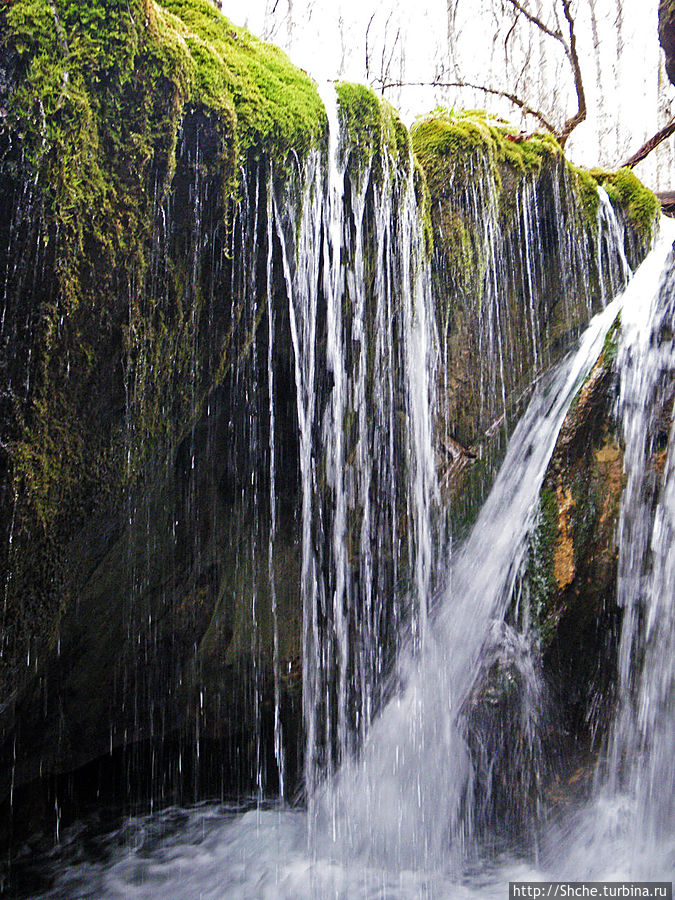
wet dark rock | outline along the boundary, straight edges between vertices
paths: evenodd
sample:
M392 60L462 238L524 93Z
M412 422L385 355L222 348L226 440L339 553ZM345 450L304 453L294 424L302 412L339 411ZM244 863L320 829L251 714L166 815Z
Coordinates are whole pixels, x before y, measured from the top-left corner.
M617 602L617 574L618 552L616 538L624 482L622 437L615 418L618 377L614 367L620 324L618 319L608 334L602 354L573 403L564 422L541 491L538 523L531 538L524 593L542 655L543 674L560 716L568 768L556 789L560 798L570 777L577 790L586 779L573 776L579 765L582 773L604 742L613 709L622 611ZM674 389L672 373L665 371L658 391L653 416L653 451L645 487L655 506L660 489L671 424ZM654 340L671 340L667 334L654 336Z
M666 57L666 71L671 82L675 85L675 3L671 0L660 0L659 7L659 36L660 42Z

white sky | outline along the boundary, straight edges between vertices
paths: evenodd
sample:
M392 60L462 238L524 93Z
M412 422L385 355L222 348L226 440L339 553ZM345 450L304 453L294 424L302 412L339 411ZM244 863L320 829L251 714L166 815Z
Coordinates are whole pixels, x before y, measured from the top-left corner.
M502 87L500 45L493 43L491 32L490 0L460 0L455 32L459 34L452 52L448 50L446 0L245 0L222 0L222 10L232 21L285 48L294 63L309 72L318 81L341 78L375 85L384 70L391 80L428 82L444 69L446 80L453 80L453 64L458 65L466 80ZM590 119L580 126L568 145L568 155L580 164L613 167L622 162L664 123L675 92L664 80L657 34L657 0L595 0L598 53L595 49L588 0L578 0L577 33ZM517 121L513 108L470 92L410 87L387 91L386 96L398 108L407 123L438 105L487 107ZM524 80L525 88L543 106L564 81L555 70L555 54L547 38L541 61L529 67ZM672 137L656 159L655 153L638 170L638 174L655 188L675 187L675 157ZM369 60L366 64L366 34Z

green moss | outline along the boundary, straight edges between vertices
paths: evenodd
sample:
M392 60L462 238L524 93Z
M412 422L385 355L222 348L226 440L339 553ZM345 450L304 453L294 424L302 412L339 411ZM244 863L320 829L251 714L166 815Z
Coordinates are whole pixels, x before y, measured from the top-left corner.
M239 180L239 164L246 155L265 153L282 168L291 150L299 156L325 137L325 113L314 84L277 49L236 28L207 0L131 0L122 4L98 0L83 5L75 0L16 0L7 10L2 42L18 63L17 79L4 125L22 145L26 180L36 186L44 205L44 243L53 255L58 288L43 308L38 342L43 352L40 377L34 381L35 404L25 423L45 453L59 453L56 434L69 435L64 416L49 413L51 392L64 381L59 359L55 357L60 322L67 321L69 363L81 373L83 384L97 365L98 344L112 328L122 332L126 348L142 371L154 369L166 344L174 352L194 339L178 301L169 324L147 307L142 296L127 300L130 285L143 283L157 190L166 191L174 175L176 147L182 124L197 111L213 145L209 162L213 182L220 183L224 220L227 215L227 202ZM42 451L27 448L17 456L17 470L25 484L42 485L49 467ZM36 490L43 518L45 491ZM183 294L178 277L175 296Z
M247 352L246 329L260 324L244 303L232 316L238 339L229 347L227 333L209 336L212 357L200 352L210 280L193 266L193 223L184 222L184 203L196 178L201 179L203 225L223 245L244 162L263 156L280 174L290 159L325 143L326 115L314 83L279 51L233 25L207 0L88 0L14 0L0 9L0 48L10 67L5 115L0 120L4 149L0 169L6 195L29 198L16 213L20 229L35 229L29 259L16 261L19 274L8 287L17 342L10 382L31 384L28 395L7 414L3 462L15 501L6 655L0 668L0 690L15 677L10 663L24 657L26 643L52 640L63 597L52 573L61 569L68 542L103 507L114 516L121 502L170 457L206 394L238 348ZM156 214L170 192L175 197L165 259L152 268ZM32 355L27 363L22 355L29 340ZM26 276L33 265L38 271L36 279Z
M379 150L382 142L382 119L380 102L377 96L369 89L363 85L344 82L340 82L335 86L339 105L339 113L343 130L348 131L353 145L360 150L364 156L369 157Z
M568 166L579 201L581 210L587 224L596 227L599 207L598 183L591 172L581 167L577 167L568 162Z
M520 173L539 173L545 161L563 154L554 136L541 132L523 140L515 133L515 129L502 120L480 111L457 111L439 108L415 123L412 130L413 149L427 176L432 196L441 196L448 187L447 180L450 165L469 161L477 153L485 154L496 177L503 164Z
M192 99L219 113L236 115L238 146L242 156L253 150L257 153L265 151L284 160L291 150L301 156L322 139L326 126L325 112L314 83L304 72L293 65L279 48L261 41L245 29L236 27L218 11L210 0L162 0L158 8L165 29L174 32L176 39L184 42L194 66L195 93Z
M337 82L336 88L340 121L343 138L342 152L350 153L350 164L352 171L362 172L370 163L371 159L377 155L382 159L385 155L398 168L408 169L410 157L410 140L408 132L395 109L385 100L363 85L346 82Z
M326 115L313 82L277 48L261 42L244 29L235 28L208 0L167 0L163 4L134 2L113 7L101 0L83 6L73 0L16 0L7 13L8 39L25 67L25 74L13 98L10 114L27 144L34 168L39 169L48 153L57 158L62 171L51 171L52 194L59 195L57 216L67 227L78 217L80 196L85 192L92 208L110 216L105 170L117 161L131 175L142 173L157 154L164 154L170 163L178 129L187 102L210 110L222 139L222 152L231 173L237 170L236 161L254 150L284 162L291 150L300 156L324 138ZM131 88L135 106L128 96Z
M422 219L423 232L427 254L430 256L433 251L434 244L433 229L431 213L431 197L426 177L421 165L416 157L413 157L413 172L414 186L417 203Z
M484 280L487 262L486 254L468 216L448 204L440 204L436 207L434 219L442 246L444 261L447 266L447 292L445 296L449 300L454 297L461 298L480 308L482 301Z
M601 170L592 170L591 174L606 191L614 207L619 209L624 215L640 237L649 242L653 239L660 214L660 203L654 193L644 186L630 168L625 167L614 173L608 173Z
M619 340L621 332L621 312L619 311L607 333L604 342L601 358L605 369L612 369L617 356L619 345Z

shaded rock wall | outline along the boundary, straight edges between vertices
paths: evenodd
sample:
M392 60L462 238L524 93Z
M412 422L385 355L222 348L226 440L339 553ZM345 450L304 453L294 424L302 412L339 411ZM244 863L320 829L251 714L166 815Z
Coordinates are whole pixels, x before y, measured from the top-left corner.
M613 368L619 322L608 335L604 351L565 419L542 489L539 522L533 535L527 579L530 607L535 626L541 637L544 669L564 721L563 734L586 750L601 736L612 701L612 683L621 614L616 605L617 556L616 529L624 480L621 438L615 419L615 397L617 378Z
M294 791L300 769L303 618L298 401L288 280L305 191L325 191L325 173L315 184L302 180L308 159L326 173L326 116L315 87L278 52L235 28L204 0L115 8L127 56L120 61L106 53L111 24L103 2L81 21L73 4L14 3L5 38L7 116L0 175L12 202L1 253L6 280L3 363L8 373L3 436L3 546L6 593L1 680L2 791L19 819L41 796L39 809L55 809L85 786L124 802L278 788L278 727L282 728L288 790ZM394 111L365 88L341 84L337 91L345 140L339 163L346 168L344 262L349 264L360 233L373 242L380 228L388 245L365 252L364 322L345 315L345 370L351 383L363 374L365 400L387 383L391 430L384 445L377 430L379 409L358 423L360 394L346 401L344 450L348 467L364 451L369 454L375 496L386 477L391 502L380 503L368 526L380 534L376 563L360 561L362 514L355 503L349 523L349 565L367 571L390 606L371 626L377 632L367 666L380 667L383 653L392 654L409 575L399 570L410 549L406 400L401 377L404 318L392 299L385 350L359 350L374 345L377 251L394 260L398 207L383 223L381 197L409 180L411 162L409 136ZM320 444L333 384L326 365L326 300L319 289L316 334L318 363L312 440ZM313 482L319 507L313 540L330 591L329 523L335 512L325 459L319 455ZM62 109L72 98L91 130L86 148L79 118L64 120ZM321 229L315 250L317 285L326 265ZM57 93L54 108L42 117L47 75ZM372 372L384 353L392 360L384 382ZM26 799L39 776L51 793ZM322 606L322 625L330 643L333 624ZM386 274L393 298L399 278L392 267ZM350 675L355 682L372 676L356 668ZM349 284L349 304L363 292Z
M619 375L616 364L621 325L618 318L606 339L604 350L566 417L541 492L538 524L532 536L523 597L520 601L528 610L541 653L542 671L560 715L560 738L566 785L559 790L562 802L581 786L592 771L591 763L606 740L616 699L618 653L623 611L617 599L618 534L621 514L628 531L637 510L621 512L626 480L623 429L617 421L617 398ZM664 364L654 384L646 446L647 464L639 500L653 513L661 493L675 391L672 370ZM651 336L654 345L668 347L673 335L669 324Z
M238 607L256 579L255 565L233 566L238 537L248 542L251 514L237 499L254 466L250 446L268 446L254 406L267 404L264 383L248 403L246 381L265 381L268 350L256 341L271 301L283 311L286 300L282 277L268 287L265 256L251 250L267 229L264 196L272 159L279 174L325 142L326 114L313 84L277 50L236 29L205 0L183 3L91 4L84 15L80 3L36 1L2 7L2 123L0 137L0 179L9 214L1 221L0 264L3 274L0 541L4 596L0 671L3 795L40 775L72 769L122 746L151 747L139 770L151 771L157 748L168 734L176 736L154 791L164 796L183 780L184 747L202 739L194 714L200 707L200 662L195 652L220 607L229 604L220 645L227 649L236 628ZM297 505L297 451L289 334L281 314L275 369L279 434L277 457L281 534L286 536ZM220 767L231 769L231 783L251 779L250 648L223 725L245 751ZM284 659L296 664L299 652L297 578L286 572L278 599L286 629L280 643ZM295 566L294 538L284 538L292 546L280 572ZM261 624L262 640L270 644L269 627ZM220 558L220 545L236 548Z

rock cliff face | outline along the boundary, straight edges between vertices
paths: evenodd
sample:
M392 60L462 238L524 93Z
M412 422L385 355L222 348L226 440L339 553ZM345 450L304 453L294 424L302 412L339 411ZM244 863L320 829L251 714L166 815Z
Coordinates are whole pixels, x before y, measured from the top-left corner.
M616 707L620 642L624 610L617 597L619 553L617 535L637 527L622 512L626 482L624 430L631 434L631 423L617 421L620 374L617 365L617 351L621 338L621 322L618 316L606 339L604 348L592 372L579 391L565 419L540 492L538 522L530 538L528 565L509 619L529 631L548 701L556 715L542 718L542 740L546 741L555 764L544 776L535 795L546 805L564 804L589 786L599 752L604 747ZM650 423L645 439L646 469L638 490L652 518L664 485L664 471L671 432L675 384L672 368L664 362L649 393ZM499 709L507 712L514 699L499 689L498 677L491 671L482 690L497 692ZM669 347L672 337L669 324L656 330L649 339L656 348ZM673 275L672 268L662 296L672 296ZM510 770L496 775L507 785L515 776ZM511 740L514 749L522 738L516 727Z
M666 71L671 82L675 84L675 5L672 0L660 0L659 9L659 34L660 42L666 57Z
M527 581L533 617L541 638L544 670L564 723L563 733L577 743L577 750L587 752L601 740L611 709L620 617L616 601L617 565L616 531L624 479L622 439L615 420L616 375L614 368L619 320L609 333L602 355L578 395L564 423L541 490L539 522L532 538Z
M333 403L335 375L328 370L326 206L318 212L314 270L298 273L289 249L300 232L296 212L327 200L328 118L313 83L278 51L232 25L206 0L133 0L129 3L17 0L1 6L0 185L8 213L0 223L2 287L0 433L0 556L4 585L0 670L0 793L37 790L46 810L112 778L115 797L169 798L277 787L281 734L288 781L298 778L302 740L303 564L311 548L328 595L337 589L327 523L334 519L337 489L325 455L306 473L303 452L302 335L292 287L302 274L315 288L316 398L311 425L318 446ZM385 671L393 654L410 584L411 509L404 367L405 322L396 282L410 277L410 257L391 256L402 214L395 204L413 183L432 255L436 313L439 471L465 520L490 478L497 452L533 381L562 352L620 277L592 177L571 168L549 137L521 141L502 121L438 113L419 123L411 139L393 111L365 88L341 84L337 92L344 215L340 249L345 265L343 455L353 479L342 566L362 591L392 598L367 626L376 646L349 675L354 682ZM628 174L598 175L624 219L627 253L639 260L649 243L657 207ZM588 441L573 442L589 467L615 489L619 451L597 422ZM571 514L595 488L550 484L549 525L576 540ZM568 594L581 565L567 545L536 564ZM302 481L306 474L318 503L311 535L303 535ZM317 618L330 655L335 626L322 595ZM572 601L554 600L542 621L562 622ZM593 515L607 542L611 513L604 498ZM354 646L364 639L359 611L344 626ZM364 552L363 534L377 537L378 559Z

